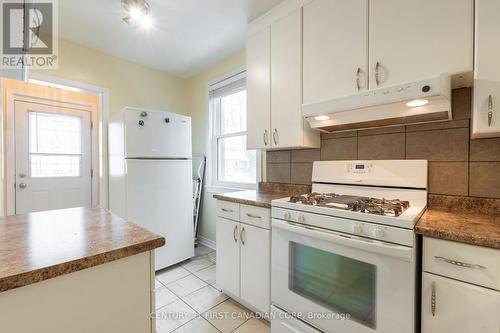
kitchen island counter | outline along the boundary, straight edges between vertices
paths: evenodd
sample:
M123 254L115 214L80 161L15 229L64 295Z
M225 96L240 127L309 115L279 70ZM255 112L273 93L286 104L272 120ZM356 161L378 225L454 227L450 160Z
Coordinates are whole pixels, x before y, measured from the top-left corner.
M72 208L5 217L0 219L0 292L28 285L46 280L152 250L165 244L165 239L133 224L125 221L119 217L101 208Z

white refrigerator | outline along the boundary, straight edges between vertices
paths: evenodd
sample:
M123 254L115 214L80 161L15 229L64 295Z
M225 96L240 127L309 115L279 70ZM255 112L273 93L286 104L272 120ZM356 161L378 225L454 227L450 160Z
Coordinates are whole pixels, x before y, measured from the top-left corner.
M156 250L155 261L156 270L170 266L194 256L193 202L191 118L173 113L133 108L125 108L111 119L109 126L109 168L110 210L127 220L166 238L166 245Z

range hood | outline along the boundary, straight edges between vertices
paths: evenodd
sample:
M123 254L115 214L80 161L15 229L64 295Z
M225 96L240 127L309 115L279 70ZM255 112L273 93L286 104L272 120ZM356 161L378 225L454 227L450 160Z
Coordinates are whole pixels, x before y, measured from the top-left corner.
M303 115L312 128L327 132L332 132L349 130L430 122L452 120L451 103L451 77L445 73L436 77L408 83L361 92L355 95L343 97L302 106Z

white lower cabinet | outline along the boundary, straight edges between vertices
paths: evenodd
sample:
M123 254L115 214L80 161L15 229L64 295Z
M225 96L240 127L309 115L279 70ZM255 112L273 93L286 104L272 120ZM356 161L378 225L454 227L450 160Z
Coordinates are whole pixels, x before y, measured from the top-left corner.
M239 223L229 220L225 218L217 217L216 233L217 245L217 263L216 268L217 284L222 287L228 292L235 295L240 295L240 254L239 231Z
M270 283L269 284L270 272L270 252L271 232L268 230L248 225L242 224L241 253L240 257L241 259L240 269L241 275L241 291L240 295L242 299L248 302L261 311L265 312L269 311Z
M239 212L246 217L239 217L237 221L218 216L216 228L217 246L217 260L216 273L217 285L230 296L245 305L262 312L270 312L270 262L271 232L269 228L265 227L270 225L270 218L269 210L250 206L240 205ZM218 201L218 207L228 204L222 201Z
M441 333L445 332L462 333L470 333L474 332L487 333L496 333L500 332L500 292L428 273L423 273L422 300L422 333Z
M500 274L499 250L480 247L424 237L423 252L422 305L422 333L441 333L445 332L462 333L478 332L483 333L500 333L500 292L499 288Z

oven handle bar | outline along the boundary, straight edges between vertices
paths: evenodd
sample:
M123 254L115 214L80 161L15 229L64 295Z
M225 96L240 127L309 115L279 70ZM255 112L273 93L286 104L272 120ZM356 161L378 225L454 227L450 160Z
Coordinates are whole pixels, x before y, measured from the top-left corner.
M411 262L414 260L414 249L408 247L371 240L355 236L326 230L308 226L301 225L290 222L285 222L274 219L272 221L272 227L286 231L315 239L323 240L332 243L348 247L392 257L406 261Z

